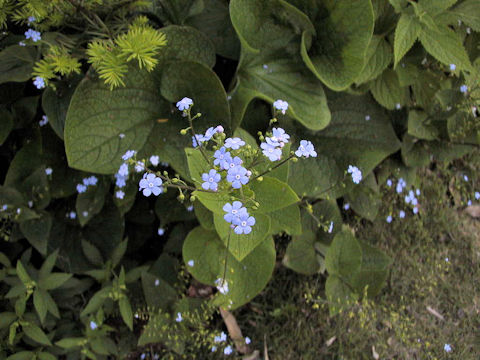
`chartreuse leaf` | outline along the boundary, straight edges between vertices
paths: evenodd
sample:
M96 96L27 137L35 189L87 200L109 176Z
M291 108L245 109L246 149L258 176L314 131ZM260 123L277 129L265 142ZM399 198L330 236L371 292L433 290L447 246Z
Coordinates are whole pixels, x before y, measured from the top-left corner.
M462 43L461 37L448 27L439 27L435 30L425 26L423 26L419 34L419 38L426 51L439 61L448 66L450 64L455 64L458 70L470 70L472 67L467 53Z
M193 194L206 208L214 213L224 214L223 207L227 202L231 202L230 197L228 193L223 193L205 192L196 190Z
M234 309L250 301L265 287L271 276L275 265L275 249L273 239L269 237L265 240L240 262L228 252L216 233L197 227L191 231L185 240L182 251L184 262L194 261L194 265L188 268L192 275L200 282L215 286L215 280L222 278L224 274L225 262L226 260L226 279L229 290L225 295L218 293L214 303L225 308Z
M303 59L308 68L327 86L336 91L345 89L354 82L361 72L364 66L368 47L373 34L374 22L374 15L371 0L328 0L316 3L317 8L304 9L315 25L316 31L316 36L311 43L310 49L308 40L312 37L305 31L302 36L301 53Z
M299 198L289 185L275 178L264 176L262 181L254 180L250 182L250 188L255 194L255 199L259 204L258 212L267 213L278 210L293 204L299 201Z
M49 353L45 352L39 352L38 355L39 360L56 360L57 358L57 357Z
M45 290L52 290L57 288L61 286L72 277L72 274L53 272L46 277L44 281L40 281L39 285Z
M421 25L415 16L411 14L406 13L402 13L398 22L395 30L394 47L394 68L403 57L410 49L418 38L419 33L421 29Z
M371 40L367 52L366 57L365 66L362 71L359 75L355 80L356 83L359 84L367 82L375 78L382 73L385 68L389 65L392 59L392 51L391 47L383 36L374 35Z
M159 87L155 76L136 67L132 67L124 77L125 87L118 87L112 90L101 80L89 77L84 78L80 83L74 93L68 109L64 130L65 148L69 165L74 168L87 171L108 174L116 173L122 161L121 156L128 150L140 150L145 143L155 121L166 109L162 108L163 102L159 101ZM123 138L118 135L125 134Z
M21 351L7 357L7 360L30 360L35 357L35 353L31 351Z
M309 75L300 62L293 57L286 57L284 52L265 52L255 56L246 52L243 56L237 70L237 84L231 94L232 124L233 129L240 126L248 105L253 99L258 98L271 103L278 99L282 99L290 103L287 113L308 128L314 130L324 129L330 121L330 114L321 82Z
M282 0L266 0L262 1L250 0L234 0L230 2L230 16L234 27L243 46L251 52L258 52L265 48L281 48L287 45L295 35L299 35L304 31L311 33L315 31L313 25L306 15L287 2Z
M214 214L214 222L217 233L227 248L228 245L228 250L238 261L242 261L245 257L253 251L258 245L262 243L270 232L270 220L269 216L259 213L250 212L250 215L254 217L256 222L249 234L244 234L236 235L230 226L231 224L224 220L223 215L219 214Z
M359 270L362 262L362 249L358 241L351 232L347 230L343 230L335 236L335 237L327 252L325 260L326 268L329 274L335 274L343 279L347 279Z

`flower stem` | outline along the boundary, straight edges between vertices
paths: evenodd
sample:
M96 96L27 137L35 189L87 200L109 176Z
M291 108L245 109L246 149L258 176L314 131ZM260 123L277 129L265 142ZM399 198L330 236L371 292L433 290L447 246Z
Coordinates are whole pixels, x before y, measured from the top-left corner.
M290 160L296 155L292 154L291 155L282 161L280 162L270 169L267 170L253 178L252 180L254 180L266 174L267 174L272 171L281 166Z

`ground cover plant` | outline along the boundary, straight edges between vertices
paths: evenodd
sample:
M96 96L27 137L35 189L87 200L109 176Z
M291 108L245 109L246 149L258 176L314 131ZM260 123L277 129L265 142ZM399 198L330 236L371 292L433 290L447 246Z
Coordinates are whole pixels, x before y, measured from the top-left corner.
M262 341L243 336L233 314L242 314L268 295L279 297L268 283L287 274L299 284L291 288L301 292L309 311L323 309L316 317L329 320L317 326L324 335L336 331L330 347L297 347L289 358L314 358L314 354L359 358L361 353L388 358L387 345L396 349L392 358L436 358L475 354L471 342L446 343L442 350L425 345L412 346L407 324L412 313L395 314L408 304L400 299L376 307L376 296L405 296L401 278L412 271L395 253L422 252L433 240L424 231L433 223L423 169L448 164L462 156L466 165L448 188L455 204L474 211L480 196L474 154L479 142L480 4L477 0L287 0L153 0L149 1L71 0L0 0L0 129L1 161L0 212L2 245L0 255L0 355L8 359L204 358L243 355L255 358L254 346ZM350 332L365 328L378 330L377 344L364 339L355 349ZM388 226L408 229L402 243L389 242L383 230ZM419 307L437 284L414 283ZM376 316L398 329L395 335L377 328ZM408 270L393 283L389 271L399 264ZM294 305L285 298L285 307L271 299L280 315ZM425 277L436 263L425 254ZM437 313L441 304L432 304L430 313ZM228 336L217 324L223 318ZM458 303L459 311L473 311ZM475 328L472 320L462 330ZM471 257L464 261L479 265Z

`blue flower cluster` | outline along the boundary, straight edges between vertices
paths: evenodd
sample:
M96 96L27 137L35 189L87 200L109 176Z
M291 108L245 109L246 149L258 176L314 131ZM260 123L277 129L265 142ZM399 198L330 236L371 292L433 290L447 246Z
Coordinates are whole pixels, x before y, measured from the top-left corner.
M419 210L419 202L417 197L421 195L421 191L417 187L417 189L408 191L407 195L404 196L404 200L406 204L410 206L412 209L413 214L418 214ZM406 189L407 185L406 181L402 178L399 178L396 186L396 190L397 194L401 194ZM401 219L405 218L406 214L405 210L400 210L398 216ZM393 182L390 178L386 180L386 184L389 188L393 186ZM393 220L393 215L388 215L386 219L387 223L391 223Z
M362 174L361 170L358 169L358 167L351 165L349 165L347 172L351 174L352 180L355 184L359 184L361 182L362 178Z
M232 204L228 203L223 206L223 210L227 213L224 216L225 221L232 224L231 226L236 234L248 234L252 231L252 227L256 221L254 217L249 215L247 210L240 201L234 201Z
M89 186L93 186L97 185L98 179L98 178L94 176L91 176L87 178L84 178L82 183L78 184L77 184L76 188L78 193L82 193L86 192Z
M281 128L272 128L272 136L265 138L266 142L262 142L261 145L262 151L265 156L269 158L270 161L277 161L281 159L282 153L282 149L287 142L288 144L291 135L286 134L285 130ZM301 156L300 154L296 156ZM313 144L312 147L313 150Z

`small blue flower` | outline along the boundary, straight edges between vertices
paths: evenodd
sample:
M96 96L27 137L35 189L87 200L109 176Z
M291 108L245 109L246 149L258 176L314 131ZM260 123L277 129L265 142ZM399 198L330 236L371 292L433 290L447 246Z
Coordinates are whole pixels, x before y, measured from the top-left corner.
M144 171L145 169L145 164L142 162L138 161L135 165L135 172L139 173Z
M87 186L91 185L95 186L97 184L98 180L99 179L95 176L91 176L87 178L84 178L83 180L83 184Z
M444 351L447 352L447 353L452 351L451 345L449 344L445 344L444 347Z
M249 180L248 173L247 169L242 166L236 166L236 167L229 169L227 175L227 181L229 181L234 189L240 189L242 185L248 184Z
M420 189L416 189L415 193L416 193L417 196L420 196L421 192L420 193Z
M352 181L357 184L358 184L361 182L362 178L362 172L355 166L349 165L347 172L351 174L352 178Z
M157 231L157 233L159 236L163 236L165 232L165 229L161 227L159 227Z
M131 158L136 155L136 151L134 150L127 150L125 154L122 156L122 160L126 161L127 160Z
M159 286L160 282L159 278L158 280L157 278L154 283L155 286Z
M124 199L125 193L121 190L117 190L115 194L116 198L120 199Z
M6 211L8 209L8 205L4 204L5 205L2 205L1 211Z
M232 354L233 350L231 346L229 344L224 350L224 354L227 355L228 355Z
M349 210L350 206L350 204L349 203L345 203L344 206L344 210Z
M228 284L226 280L222 280L220 277L219 279L215 280L216 287L219 291L220 293L224 295L228 293L229 291ZM225 338L226 340L226 335Z
M390 187L394 184L393 183L391 179L387 179L386 183L388 187Z
M120 167L118 171L118 173L120 176L124 176L124 177L128 176L129 172L128 165L125 163L123 163Z
M214 156L214 165L221 166L221 165L225 160L228 163L232 160L230 152L227 151L225 147L222 146L219 150L216 150L213 156Z
M79 194L84 193L86 192L87 188L87 186L83 184L77 184L76 189Z
M471 206L472 205L472 201L470 200L468 200L467 203L468 206Z
M188 266L193 267L194 265L194 260L190 260L187 262Z
M23 47L27 45L26 44L24 41L20 41L19 40L18 45Z
M251 343L251 339L247 336L245 339L245 342L247 345Z
M288 109L289 105L287 101L285 101L278 99L280 100L276 100L273 104L273 107L276 109L281 111L283 115L284 114L285 114Z
M76 212L72 211L66 215L71 219L75 219L77 216Z
M205 140L203 136L203 135L196 134L195 136L192 136L192 145L194 148L198 147L200 143L204 142Z
M242 213L237 217L233 219L232 223L235 225L234 232L239 235L242 234L249 234L252 230L251 226L252 227L255 223L255 218L247 213Z
M145 360L146 358L146 354L144 353L142 353L140 357L141 360Z
M33 83L36 87L37 89L41 89L45 88L45 83L43 78L38 76L34 79Z
M419 211L418 207L414 207L412 211L413 211L414 214L417 214Z
M45 169L45 173L47 176L51 175L53 171L51 167L49 167Z
M177 312L177 316L175 320L177 321L175 322L181 322L183 320L182 316L180 312Z
M388 215L386 219L387 224L388 223L391 223L393 219L391 215Z
M48 117L45 115L43 115L42 118L43 119L39 121L39 125L42 127L46 125L48 122Z
M93 330L97 329L98 326L97 325L94 321L90 321L90 328Z
M185 97L176 103L176 108L177 106L178 110L183 111L189 109L189 108L193 103L192 99L188 98L189 97Z
M307 158L311 156L313 157L317 157L317 154L312 143L310 141L304 140L300 140L300 145L297 150L296 149L295 155L299 157L304 156Z
M157 155L152 155L149 159L150 163L154 166L158 166L159 164L159 156Z
M241 139L237 137L233 138L228 138L225 140L225 144L224 144L226 148L231 148L234 150L236 150L245 145L245 142Z
M242 214L248 214L246 209L240 201L235 201L231 204L227 203L223 206L223 210L228 213L224 215L224 219L229 223L232 223L235 218Z
M143 195L147 197L151 195L152 193L156 196L163 192L163 188L161 186L163 182L161 178L155 176L155 174L148 174L146 173L139 183L139 191L142 191Z
M467 85L463 84L465 85L461 85L460 88L460 92L465 93L467 93L468 89Z
M204 137L203 135L204 141L208 141L212 138L215 133L217 133L218 129L217 127L210 127L210 128L206 130Z
M187 211L190 212L192 212L194 209L193 205L191 205L187 207Z
M282 155L282 151L280 147L275 147L274 145L263 142L261 144L262 152L271 162L280 160ZM266 139L269 140L269 138Z
M399 110L401 109L401 104L399 103L398 102L395 106L396 109Z
M37 19L33 16L29 16L28 18L28 22L29 24L35 22L36 20Z
M202 176L202 180L205 182L201 185L203 189L208 190L217 191L218 187L218 183L221 179L221 175L217 173L218 172L214 169L210 169L209 173L203 173Z
M469 177L466 175L463 176L464 181L468 182L469 181Z
M25 33L25 35L26 39L30 39L34 42L41 40L41 33L32 29L28 29Z
M284 129L280 128L273 128L272 131L272 135L271 139L281 144L283 144L280 146L283 146L284 143L288 143L290 138L290 135L286 134Z
M404 210L400 210L399 215L399 217L403 219L404 217L405 219L405 215L406 215Z
M217 348L216 346L212 346L211 348L211 352L214 352L218 349Z
M477 191L477 193L476 191L474 195L476 200L479 200L480 198L480 192Z
M329 226L328 233L332 233L334 225L334 223L335 222L331 221Z
M455 71L456 69L456 65L454 64L450 64L449 67L450 71Z
M88 215L88 211L83 211L82 214L83 217L87 217Z
M244 162L237 156L236 155L233 159L231 156L225 156L225 159L221 164L222 169L229 170L239 166Z
M125 134L124 133L120 133L119 136L120 140L121 139L125 138Z
M217 343L224 342L228 339L227 338L226 334L222 331L220 335L221 336L215 336L214 338L214 342ZM220 280L222 279L219 279L216 281Z
M120 188L122 188L126 186L126 181L128 178L128 176L124 176L119 174L120 173L116 173L115 175L116 181L116 186ZM128 166L127 169L128 171Z
M366 115L365 118L366 121L369 121L371 119L370 115Z

